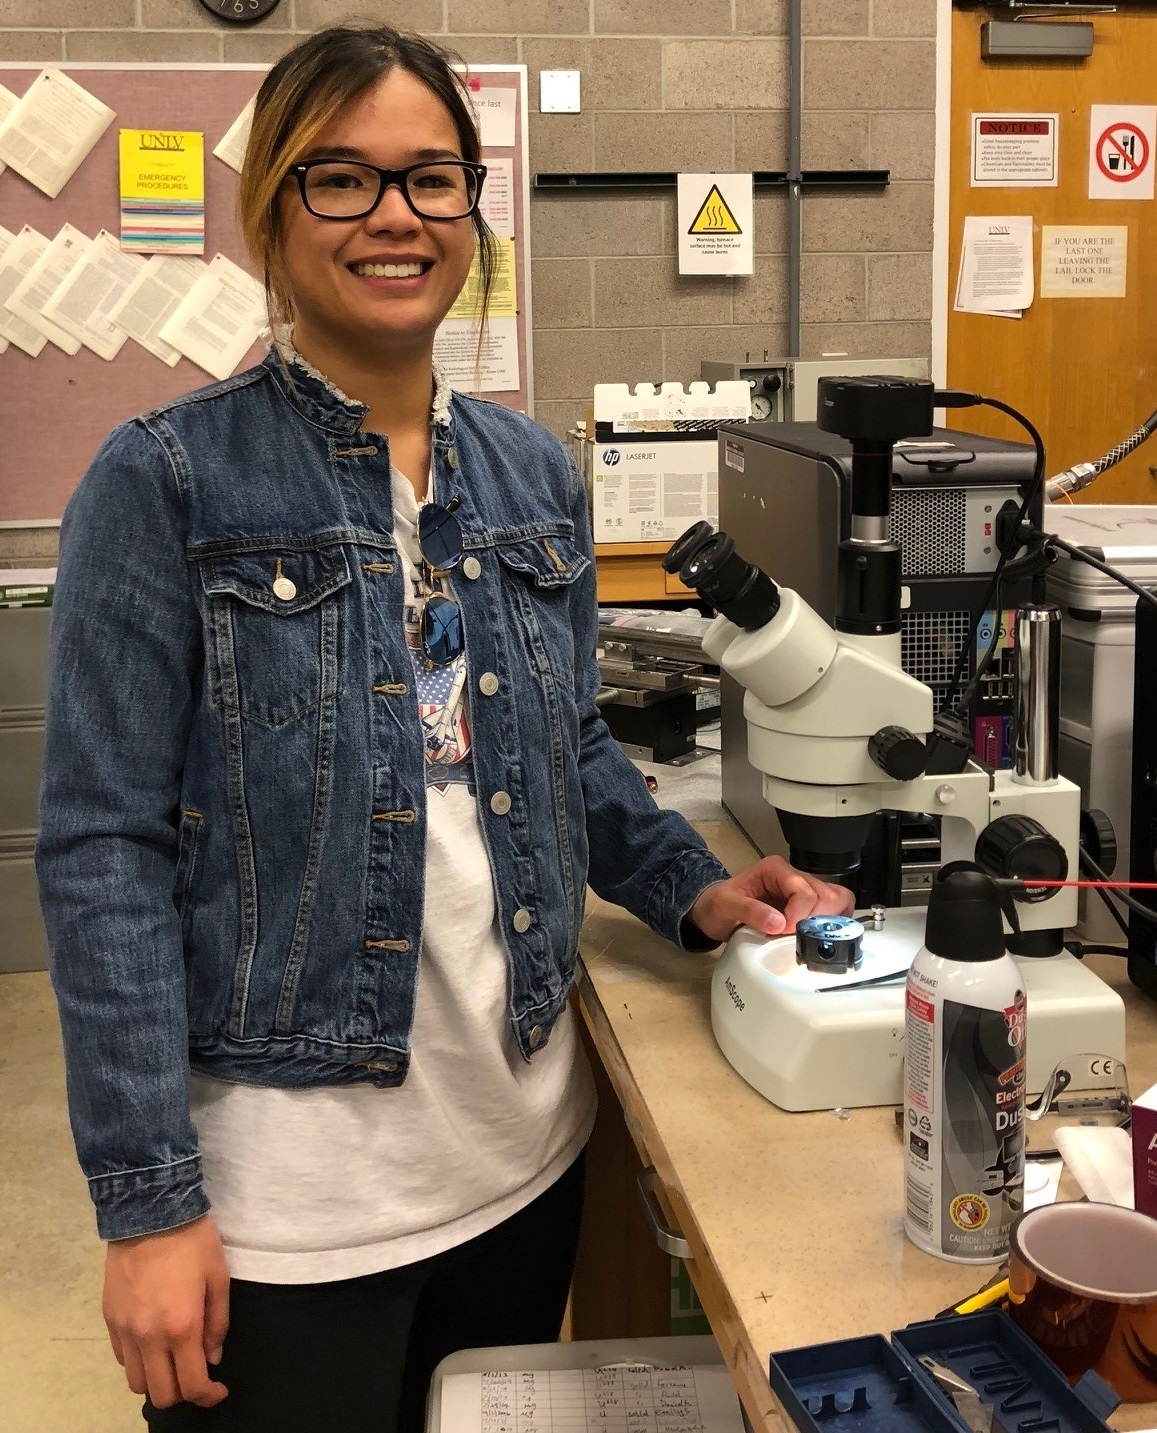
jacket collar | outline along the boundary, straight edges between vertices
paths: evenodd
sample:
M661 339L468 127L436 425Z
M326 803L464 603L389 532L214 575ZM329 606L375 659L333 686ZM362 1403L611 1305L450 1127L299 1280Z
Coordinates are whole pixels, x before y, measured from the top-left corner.
M292 343L291 331L287 329L277 333L262 364L293 406L309 421L329 431L344 435L352 434L360 428L369 410L368 406L349 397L297 352ZM433 369L434 395L431 410L432 437L439 448L453 444L453 394L449 379L436 364Z

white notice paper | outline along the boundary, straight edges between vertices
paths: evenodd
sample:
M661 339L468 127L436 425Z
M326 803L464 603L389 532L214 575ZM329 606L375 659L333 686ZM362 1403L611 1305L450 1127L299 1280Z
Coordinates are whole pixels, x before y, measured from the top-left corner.
M453 387L461 392L472 393L518 391L521 387L517 329L517 317L491 318L487 323L479 350L477 319L446 319L435 335L434 359Z
M748 174L678 174L678 268L680 274L707 275L749 275L753 273L753 175Z
M480 87L469 92L480 134L481 143L484 148L511 148L515 146L516 130L516 103L517 93L514 89L491 87Z
M250 275L219 252L159 332L162 342L170 344L217 379L222 380L231 375L268 322L263 288Z
M1058 114L1001 113L973 113L972 119L971 187L1056 187L1059 182L1058 149Z
M15 236L9 231L0 225L0 261L2 261ZM6 351L9 345L9 340L0 334L0 354Z
M45 69L0 124L0 158L51 198L56 198L114 118L116 113L59 70Z
M66 224L42 253L24 279L6 302L6 306L69 355L75 355L80 347L79 340L44 316L44 309L90 245L91 239L71 225Z
M496 236L514 239L515 235L513 174L513 159L486 159L487 175L484 182L479 206L482 215Z
M1108 226L1097 229L1067 226L1043 226L1042 231L1041 278L1041 298L1126 297L1128 226Z
M107 230L101 230L70 274L45 307L45 315L69 331L93 352L107 361L114 359L128 336L124 330L112 322L109 315L145 264L142 256L122 252L117 238Z
M47 342L46 336L6 308L6 301L14 292L48 244L48 240L31 226L25 225L15 236L0 228L0 237L5 241L3 251L0 255L0 336L15 344L32 358L37 357Z
M171 367L180 361L181 351L160 339L160 331L201 276L208 272L208 264L198 257L157 254L151 257L110 313L110 319L126 331L132 339Z
M725 1366L651 1366L644 1364L615 1364L596 1369L513 1371L449 1374L441 1382L441 1426L438 1433L563 1433L600 1433L615 1428L635 1430L639 1433L742 1433L743 1423L735 1387Z
M1019 318L1032 301L1034 292L1033 223L1031 216L966 216L964 223L964 234L955 303L956 310Z
M241 172L255 105L255 96L240 114L214 149L213 154L239 173Z
M4 86L0 84L0 129L17 101L18 97ZM0 174L7 167L0 162Z

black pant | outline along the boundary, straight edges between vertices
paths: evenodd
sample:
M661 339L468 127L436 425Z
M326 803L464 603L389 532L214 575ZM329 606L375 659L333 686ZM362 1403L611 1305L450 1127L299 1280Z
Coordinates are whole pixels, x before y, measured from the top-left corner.
M212 1410L185 1403L160 1411L146 1401L143 1416L153 1433L423 1433L426 1398L434 1368L449 1353L465 1348L554 1341L559 1335L573 1270L581 1213L585 1159L581 1156L558 1181L523 1210L495 1228L458 1247L418 1263L361 1278L319 1284L275 1285L231 1281L230 1324L216 1376L229 1390L229 1396Z

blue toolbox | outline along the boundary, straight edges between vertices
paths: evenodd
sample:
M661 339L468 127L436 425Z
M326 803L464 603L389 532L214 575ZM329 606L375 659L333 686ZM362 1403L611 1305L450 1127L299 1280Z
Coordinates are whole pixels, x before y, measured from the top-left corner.
M806 1433L1007 1433L1110 1433L1105 1421L1122 1400L1098 1374L1089 1372L1072 1388L1058 1368L1000 1311L916 1323L891 1335L891 1342L879 1334L782 1351L770 1357L770 1383L791 1421Z

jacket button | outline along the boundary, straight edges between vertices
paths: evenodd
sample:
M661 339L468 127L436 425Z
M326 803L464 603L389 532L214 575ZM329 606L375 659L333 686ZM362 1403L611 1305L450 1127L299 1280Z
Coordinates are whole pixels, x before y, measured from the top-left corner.
M511 796L506 791L499 791L494 794L490 801L490 806L493 813L500 816L504 816L510 811L512 804Z
M297 588L291 579L279 575L272 584L272 591L277 598L282 601L292 601L297 594Z
M459 469L459 457L455 447L450 447L447 451L447 460L449 467L453 470Z
M485 696L493 696L499 689L500 684L498 676L492 672L486 672L481 675L478 683L480 692Z
M462 566L462 570L464 577L471 580L475 580L481 575L482 569L480 561L475 556L470 556L465 559Z
M514 914L512 922L513 928L516 933L522 934L529 930L532 923L532 918L530 912L524 908L519 908Z
M541 1044L543 1039L543 1032L541 1027L536 1025L529 1031L528 1040L529 1047L533 1050L538 1048Z

